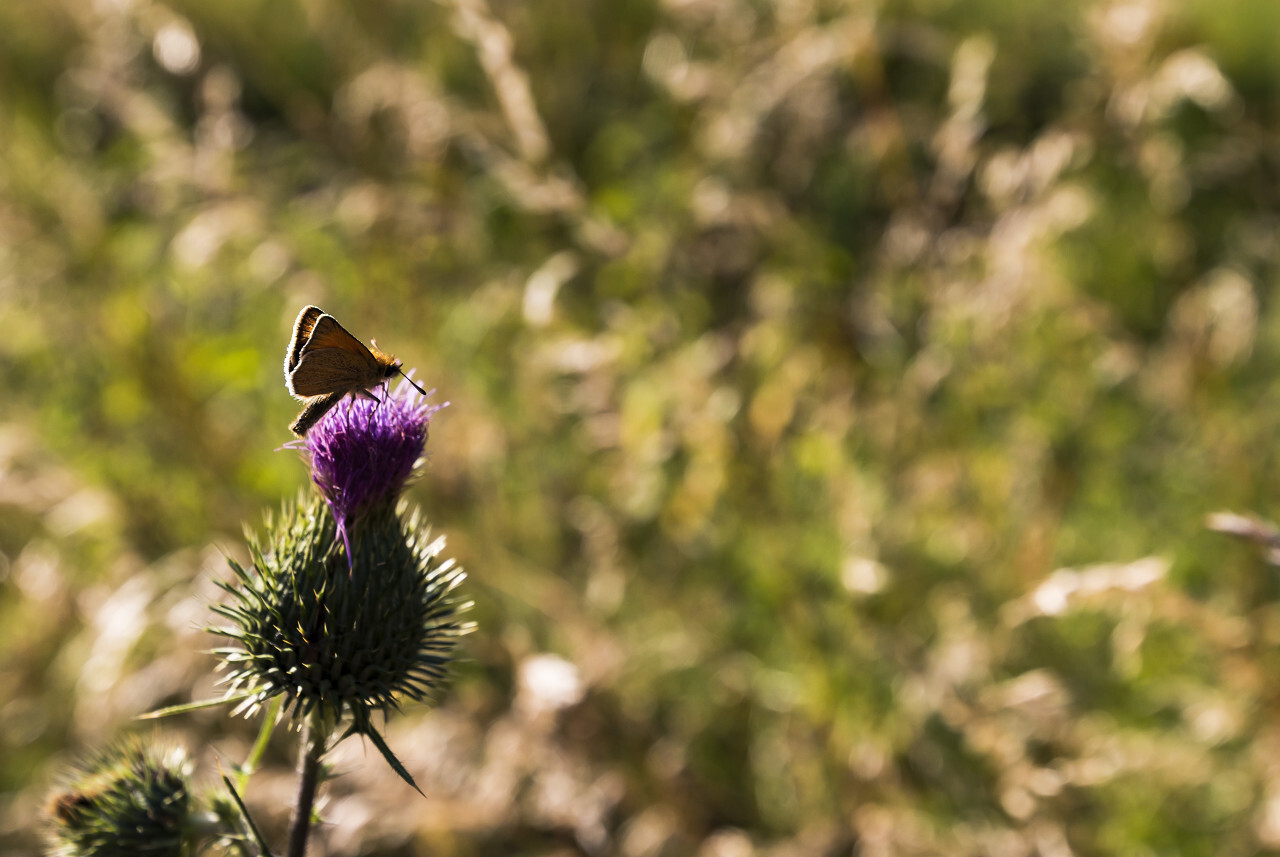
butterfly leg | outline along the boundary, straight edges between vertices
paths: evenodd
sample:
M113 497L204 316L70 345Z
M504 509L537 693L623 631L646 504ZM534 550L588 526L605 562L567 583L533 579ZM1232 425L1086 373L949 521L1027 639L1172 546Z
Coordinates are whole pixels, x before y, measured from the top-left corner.
M383 398L380 398L371 392L371 391L363 389L359 391L359 395L365 398L371 399L376 402L374 410L375 412L385 399L385 392Z

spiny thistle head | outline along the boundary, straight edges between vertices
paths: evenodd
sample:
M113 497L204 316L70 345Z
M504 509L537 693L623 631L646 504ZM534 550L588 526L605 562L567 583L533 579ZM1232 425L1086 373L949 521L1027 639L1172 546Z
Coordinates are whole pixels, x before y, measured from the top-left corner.
M422 395L406 378L393 392L383 392L381 401L355 397L333 409L312 428L304 439L293 445L304 450L309 461L313 481L330 507L338 529L350 555L349 531L358 516L379 507L393 507L423 454L432 415L446 405L427 405L424 399L434 391Z
M295 720L306 718L327 733L345 717L351 718L347 733L366 734L402 778L417 787L372 724L373 713L396 710L403 700L431 701L444 687L460 636L472 628L461 616L471 605L458 603L451 594L464 575L450 560L440 558L444 537L434 539L415 513L405 519L397 509L397 500L423 453L430 417L440 407L427 405L406 383L378 402L359 400L326 414L298 445L306 451L320 496L287 506L277 522L268 521L265 541L250 540L251 567L230 562L236 578L222 586L232 597L213 609L230 623L210 630L236 643L220 650L231 696L241 699L237 712L254 713L270 699L283 695Z
M268 524L268 551L253 543L251 569L231 563L238 580L223 585L233 598L213 608L232 624L209 630L235 641L238 646L216 650L223 658L232 692L248 694L238 710L251 713L275 695L285 694L296 717L317 711L337 719L349 713L358 731L366 731L373 711L395 709L401 699L430 700L444 686L459 638L471 628L460 616L470 605L457 603L450 594L465 575L449 559L442 559L443 537L434 539L414 514L406 521L386 506L365 513L351 532L350 562L336 536L336 526L324 503L314 500L304 505L288 507L278 522Z
M112 746L70 774L66 785L50 796L47 808L51 853L68 857L135 857L149 855L180 857L194 852L194 845L200 836L188 783L192 767L184 751L173 746L145 745L135 738Z

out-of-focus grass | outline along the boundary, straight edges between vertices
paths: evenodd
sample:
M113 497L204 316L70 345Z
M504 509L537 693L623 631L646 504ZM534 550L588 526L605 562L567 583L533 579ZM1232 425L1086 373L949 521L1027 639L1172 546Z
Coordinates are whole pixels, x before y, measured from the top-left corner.
M413 490L466 568L480 626L459 683L441 710L392 722L390 741L432 798L424 805L354 746L332 793L329 851L488 853L748 854L921 852L1254 854L1280 848L1275 740L1277 578L1247 549L1203 531L1204 514L1226 507L1275 515L1277 314L1277 69L1270 3L741 3L729 0L652 3L54 3L0 7L0 851L30 848L41 798L64 755L102 741L142 710L212 693L205 604L241 529L306 481L284 430L293 414L278 367L298 307L315 302L401 358L452 403L433 426L429 474ZM203 715L161 725L237 759L254 726ZM247 795L270 829L288 806L285 743Z

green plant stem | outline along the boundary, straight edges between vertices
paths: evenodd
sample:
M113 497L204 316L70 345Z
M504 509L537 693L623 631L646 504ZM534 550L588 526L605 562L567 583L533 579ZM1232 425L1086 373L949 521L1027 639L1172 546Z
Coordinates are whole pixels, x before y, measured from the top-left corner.
M280 712L284 704L284 696L274 696L267 705L258 736L248 756L239 768L236 780L237 790L242 793L246 791L250 776L258 769L265 754L272 733L277 724Z
M319 715L313 713L303 725L297 771L298 777L298 788L294 814L290 829L287 857L304 857L306 850L314 801L319 782L320 764L326 742L326 736L318 721Z
M224 774L223 780L240 812L243 824L259 849L255 853L249 850L247 842L241 839L237 839L235 844L238 852L246 857L271 857L271 853L261 833L254 822L247 808L230 778Z

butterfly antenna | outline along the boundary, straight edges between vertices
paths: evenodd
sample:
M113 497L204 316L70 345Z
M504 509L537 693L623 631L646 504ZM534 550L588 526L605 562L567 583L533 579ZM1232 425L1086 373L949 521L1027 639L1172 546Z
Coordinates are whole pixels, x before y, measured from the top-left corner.
M422 387L405 373L401 367L397 367L397 371L416 389L423 395L427 395L426 390Z

